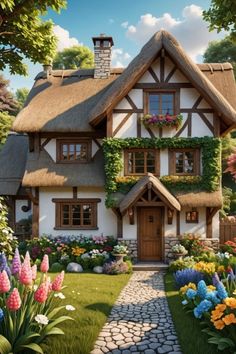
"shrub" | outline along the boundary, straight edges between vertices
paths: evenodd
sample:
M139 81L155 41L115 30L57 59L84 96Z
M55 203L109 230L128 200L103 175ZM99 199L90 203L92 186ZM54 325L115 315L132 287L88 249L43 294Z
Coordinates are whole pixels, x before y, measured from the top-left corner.
M180 244L184 246L190 256L198 256L202 254L205 250L204 244L199 240L200 236L198 235L188 233L183 235L180 241Z
M62 272L60 271L64 270L64 266L61 264L57 262L56 262L52 264L50 268L50 272L54 273L55 272Z
M14 251L17 246L17 240L13 235L13 231L8 225L7 212L7 208L4 203L4 201L2 197L0 197L0 248L1 252L4 252L6 256L10 256L14 254Z
M171 262L169 266L169 271L171 272L175 272L179 270L182 270L188 268L193 268L193 267L195 263L193 256L189 257L184 257L175 261Z
M128 263L122 262L119 263L115 261L112 262L103 264L105 265L103 267L103 272L106 274L115 275L119 274L123 274L128 273L129 268L127 264Z

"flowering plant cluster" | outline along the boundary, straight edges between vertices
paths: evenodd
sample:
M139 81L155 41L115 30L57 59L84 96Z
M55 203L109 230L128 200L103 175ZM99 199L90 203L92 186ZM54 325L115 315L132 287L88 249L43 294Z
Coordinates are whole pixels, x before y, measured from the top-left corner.
M118 244L119 245L115 245L113 248L113 254L126 254L128 253L128 249L126 245Z
M189 255L198 256L202 254L202 253L206 251L206 249L203 243L200 239L200 235L188 233L183 235L180 241L181 245L183 245L186 249L187 250Z
M179 254L186 255L188 252L184 246L178 243L179 244L174 245L171 250L172 250L173 253Z
M225 242L224 245L221 246L222 251L225 252L226 252L232 255L236 256L236 237L232 239L234 240L233 241L231 240Z
M149 114L144 115L142 119L141 120L145 127L153 126L156 127L166 127L164 126L170 127L174 127L177 129L179 129L182 124L183 118L183 117L181 114L177 115L171 115L167 112L164 116L164 114L155 115Z
M30 254L27 252L22 264L19 253L17 248L15 254L10 266L4 254L1 254L0 269L0 349L5 348L4 353L24 353L29 350L39 353L43 353L40 344L50 335L65 334L62 330L56 327L61 322L72 319L71 317L58 315L63 308L66 309L66 306L55 307L56 303L54 297L65 298L61 292L64 276L63 270L52 282L47 274L49 267L48 255L44 256L39 269L42 273L41 279L37 279L37 265L31 266Z
M114 262L106 263L104 264L103 268L103 272L106 274L115 275L120 274L124 274L129 272L129 267L128 263L124 262L120 262L112 261Z
M16 237L13 236L13 230L8 226L7 213L7 208L2 197L0 197L0 248L1 252L4 252L7 256L12 255L13 255L15 247L17 246L17 241Z

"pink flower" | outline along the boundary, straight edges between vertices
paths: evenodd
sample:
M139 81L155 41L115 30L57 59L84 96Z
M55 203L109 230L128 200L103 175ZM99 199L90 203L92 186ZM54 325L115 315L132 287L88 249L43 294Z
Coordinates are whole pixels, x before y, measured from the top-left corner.
M25 255L25 257L23 263L24 264L28 265L30 267L31 266L30 261L30 255L28 251L27 251Z
M34 295L35 302L36 301L40 303L44 303L47 299L48 293L48 284L46 283L42 283L35 292Z
M37 265L36 264L31 267L32 273L32 280L36 280L37 276Z
M21 299L17 288L14 288L12 292L6 301L6 305L9 310L12 311L17 311L21 306Z
M43 259L41 263L40 268L41 272L46 273L48 272L49 266L49 262L48 255L44 255Z
M9 291L11 286L10 283L8 276L5 270L4 269L1 273L0 271L0 293L5 293Z
M52 284L52 290L55 291L61 291L62 284L64 279L64 271L62 271L54 280Z
M22 264L20 275L19 278L20 283L24 284L25 285L31 285L32 283L32 271L31 267L28 262Z

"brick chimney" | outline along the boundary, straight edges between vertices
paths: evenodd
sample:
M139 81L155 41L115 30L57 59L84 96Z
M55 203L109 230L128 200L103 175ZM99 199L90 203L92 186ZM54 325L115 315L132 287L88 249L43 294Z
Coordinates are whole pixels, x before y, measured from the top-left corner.
M102 79L106 79L110 76L110 72L111 66L110 68L111 60L111 47L114 45L112 37L107 36L104 34L100 34L100 36L92 38L94 45L94 57L95 63L94 78Z

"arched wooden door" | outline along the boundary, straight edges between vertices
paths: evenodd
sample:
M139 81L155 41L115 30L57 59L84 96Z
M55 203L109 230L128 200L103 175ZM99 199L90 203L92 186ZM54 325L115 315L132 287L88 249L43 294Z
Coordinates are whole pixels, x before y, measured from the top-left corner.
M163 258L163 253L162 249L163 245L163 208L159 207L139 207L138 210L138 256L140 261L161 261Z

